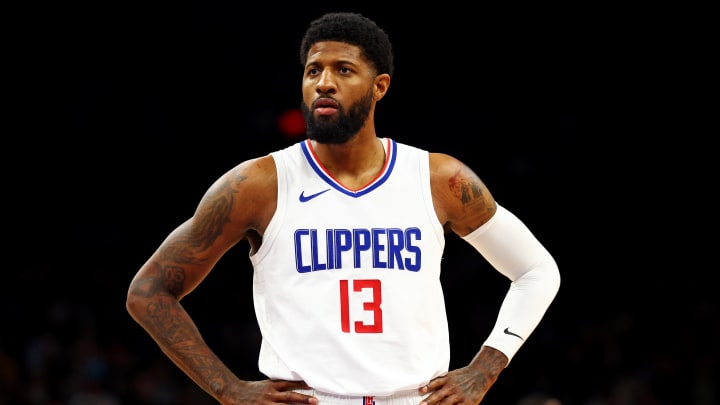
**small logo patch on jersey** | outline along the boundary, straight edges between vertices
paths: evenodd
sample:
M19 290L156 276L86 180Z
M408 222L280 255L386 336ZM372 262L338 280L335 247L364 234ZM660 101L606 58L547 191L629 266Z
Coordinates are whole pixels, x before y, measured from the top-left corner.
M361 405L375 405L374 396L363 396L363 404Z
M510 335L520 338L521 340L525 340L522 337L517 334L513 333L514 332L509 331L509 328L505 328L504 331L504 333Z
M315 194L311 194L306 196L304 194L304 189L301 193L299 197L299 201L302 203L306 202L330 190L331 189L326 189Z

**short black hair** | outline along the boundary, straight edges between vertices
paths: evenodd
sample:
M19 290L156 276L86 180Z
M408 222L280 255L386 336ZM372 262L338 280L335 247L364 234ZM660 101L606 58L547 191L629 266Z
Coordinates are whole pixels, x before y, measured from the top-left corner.
M326 41L338 41L358 46L366 59L373 64L378 74L386 73L392 76L394 68L392 44L387 33L372 20L358 13L344 12L327 13L311 22L301 42L300 49L300 63L305 66L309 49L317 42Z

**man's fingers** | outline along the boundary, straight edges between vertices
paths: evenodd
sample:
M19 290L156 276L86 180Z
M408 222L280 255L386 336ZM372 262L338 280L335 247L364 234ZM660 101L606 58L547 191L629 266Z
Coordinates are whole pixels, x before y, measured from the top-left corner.
M277 380L273 380L273 386L279 391L287 391L299 389L310 389L308 385L303 381L297 381Z
M318 404L318 399L312 396L292 391L285 391L277 394L278 396L278 402L289 403L287 404L293 403Z
M446 379L445 375L434 379L429 382L424 386L420 387L420 393L424 395L430 393L419 405L429 405L433 404L441 399L441 395L434 392L443 387Z
M440 388L444 385L447 378L446 376L440 376L430 381L423 387L421 388L424 388L424 393L431 392L432 392Z
M311 388L303 381L293 381L277 380L272 383L277 392L273 395L275 402L286 403L294 403L317 404L318 401L316 397L293 391L296 390L308 390Z

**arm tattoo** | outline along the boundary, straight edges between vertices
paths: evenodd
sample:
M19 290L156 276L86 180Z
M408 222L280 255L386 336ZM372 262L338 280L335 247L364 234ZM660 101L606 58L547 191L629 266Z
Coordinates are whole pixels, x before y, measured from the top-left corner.
M146 297L168 293L176 298L183 292L186 279L186 271L183 265L188 264L200 264L205 260L200 254L210 247L222 232L224 225L228 223L234 199L232 190L248 177L238 176L234 182L226 182L218 186L214 192L207 192L197 211L194 219L199 225L199 229L190 234L170 238L166 243L165 248L160 251L161 260L154 262L155 276L136 281L136 285L132 288L134 293Z
M234 192L238 184L246 180L247 176L238 176L232 181L227 181L217 186L214 191L206 193L195 214L195 220L198 228L195 232L172 240L164 253L165 258L177 263L199 263L203 260L198 258L197 254L207 249L222 233L224 226L228 223L234 202Z
M233 179L219 183L205 194L192 219L193 223L184 225L185 232L179 231L170 236L159 251L159 259L147 264L153 268L147 270L147 275L134 281L131 287L132 294L146 298L157 297L146 302L145 326L177 364L183 364L183 370L205 388L217 393L227 386L231 376L227 375L210 350L200 337L198 331L192 322L187 322L179 302L168 297L178 298L186 289L188 266L201 264L207 260L206 253L222 234L225 226L229 223L235 201L235 191L241 182L246 180L247 176L237 176Z
M163 266L157 262L153 262L154 270L155 274L151 277L142 278L134 281L132 287L133 294L147 298L157 295L167 295L166 292L176 298L182 291L185 280L185 272L184 268L177 266Z
M172 266L167 266L161 269L162 274L160 280L164 285L162 289L163 290L169 291L172 295L177 297L182 291L183 286L185 281L185 271L182 267Z
M476 179L460 170L459 170L450 178L448 182L449 187L454 195L459 198L463 205L466 206L473 203L477 203L479 198L481 198L483 193L480 182Z

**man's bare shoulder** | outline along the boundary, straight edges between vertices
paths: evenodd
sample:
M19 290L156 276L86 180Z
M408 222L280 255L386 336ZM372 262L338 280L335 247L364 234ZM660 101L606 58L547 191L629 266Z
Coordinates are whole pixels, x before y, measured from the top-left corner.
M431 172L431 176L442 176L443 174L447 175L447 173L454 172L453 168L457 167L463 164L457 159L449 154L437 152L429 152L429 161Z
M274 188L277 183L277 179L276 168L274 160L270 155L259 157L246 160L236 165L221 176L214 184L224 187L229 187L235 191L244 192L248 191L259 192L268 187Z
M242 234L251 229L262 233L275 211L277 195L277 178L275 162L271 156L267 155L262 157L254 158L242 162L230 169L218 178L205 193L199 208L215 209L217 218L224 218L235 225ZM216 212L223 207L225 212Z

